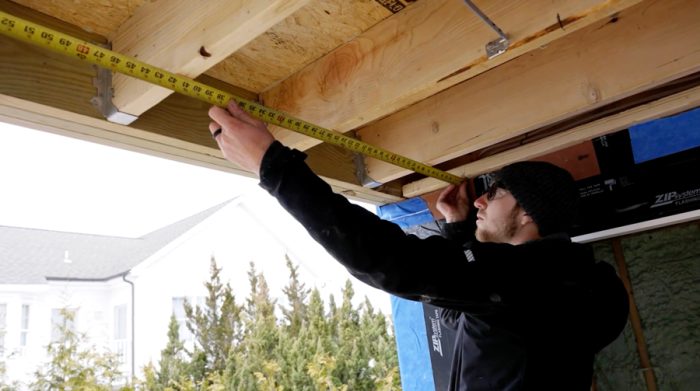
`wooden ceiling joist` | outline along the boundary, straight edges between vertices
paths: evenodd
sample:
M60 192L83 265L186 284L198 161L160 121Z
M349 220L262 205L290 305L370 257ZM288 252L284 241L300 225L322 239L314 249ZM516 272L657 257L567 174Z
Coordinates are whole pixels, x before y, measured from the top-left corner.
M0 122L7 122L113 146L204 166L247 176L253 175L224 160L208 131L208 104L174 93L127 127L106 121L90 103L96 92L93 82L95 70L92 66L0 35ZM361 187L351 175L345 174L339 178L327 176L326 161L315 161L312 166L336 191L349 197L379 204L398 201L401 197ZM94 42L106 42L105 38L89 33L51 17L4 0L0 0L0 9L54 29L67 32L76 37ZM257 95L203 75L196 79L254 101ZM337 159L333 172L353 172L355 167L347 157L343 160Z
M700 106L700 92L690 78L700 74L700 25L697 21L697 0L588 0L555 2L540 0L476 1L477 5L508 34L512 46L498 58L486 59L483 46L497 36L459 0L419 0L393 15L380 0L314 0L283 2L279 0L220 2L172 0L83 0L82 5L26 0L0 0L0 10L99 44L112 41L115 49L150 63L182 73L247 99L258 100L316 124L354 134L364 141L426 163L454 167L466 161L472 162L449 171L470 177L517 160L528 159L647 120ZM0 120L250 176L224 160L207 130L209 105L177 94L154 98L158 89L131 79L115 77L116 103L123 112L131 104L140 117L128 127L106 122L93 106L95 69L87 64L0 35ZM275 130L277 137L290 146L306 150L310 167L342 194L380 204L419 195L446 185L433 179L414 180L408 171L283 130ZM368 172L367 182L380 182L386 185L372 189L362 188L364 167ZM523 138L527 145L513 148Z
M184 141L152 132L112 123L89 116L55 108L54 107L16 98L11 96L0 94L0 122L4 122L41 130L124 149L229 172L252 178L254 175L235 166L225 160L218 149ZM321 176L325 181L330 184L333 190L348 197L372 203L381 204L399 201L401 197L387 194L335 179Z
M305 5L309 0L221 0L213 1L161 0L144 4L122 25L111 38L113 51L135 57L144 62L193 78L198 76L229 56ZM113 104L119 111L138 116L157 104L171 94L170 90L117 73L113 80L114 95Z
M507 52L489 61L484 54L484 45L495 38L495 33L471 12L463 2L452 0L431 0L418 2L407 9L383 21L356 38L313 63L278 85L260 95L264 103L314 123L343 132L353 129L394 112L476 75L506 62L639 2L639 0L623 0L615 1L595 0L560 2L540 0L483 3L483 9L509 36L512 46ZM285 144L300 149L308 149L320 142L278 128L274 134Z
M430 164L437 164L495 144L544 126L649 89L700 70L700 25L697 21L697 0L670 0L661 2L646 2L622 12L613 18L562 38L542 49L518 58L357 131L362 140ZM386 182L407 174L406 170L368 158L366 163L370 177L379 182Z
M700 86L685 91L591 122L585 124L537 141L454 168L448 171L456 175L473 178L478 175L494 171L511 162L530 160L598 137L618 131L643 122L672 115L700 106ZM402 193L404 197L413 197L422 195L445 187L445 183L433 178L425 178L403 186Z

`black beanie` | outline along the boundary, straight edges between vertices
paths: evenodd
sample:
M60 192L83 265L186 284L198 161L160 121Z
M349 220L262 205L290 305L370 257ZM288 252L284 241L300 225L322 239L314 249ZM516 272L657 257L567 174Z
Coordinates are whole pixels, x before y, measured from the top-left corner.
M579 193L571 174L562 168L546 162L518 162L506 166L494 173L493 178L499 186L509 191L519 204L538 226L540 235L544 236L561 232L568 233L574 221L579 199Z

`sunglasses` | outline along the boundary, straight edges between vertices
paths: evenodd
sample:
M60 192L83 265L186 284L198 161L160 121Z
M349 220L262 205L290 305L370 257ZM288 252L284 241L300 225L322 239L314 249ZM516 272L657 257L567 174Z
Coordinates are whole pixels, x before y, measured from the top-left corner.
M484 193L485 195L486 193L486 200L491 201L495 199L499 188L503 188L502 184L500 182L496 181L495 181L488 187Z

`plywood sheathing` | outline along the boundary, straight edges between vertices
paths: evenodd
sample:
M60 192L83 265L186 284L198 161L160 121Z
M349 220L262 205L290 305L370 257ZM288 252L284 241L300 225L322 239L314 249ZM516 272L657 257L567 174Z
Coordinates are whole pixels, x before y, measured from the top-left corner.
M258 93L265 91L340 45L354 38L374 25L393 14L374 1L322 0L312 0L303 8L270 29L263 35L208 71L208 75Z

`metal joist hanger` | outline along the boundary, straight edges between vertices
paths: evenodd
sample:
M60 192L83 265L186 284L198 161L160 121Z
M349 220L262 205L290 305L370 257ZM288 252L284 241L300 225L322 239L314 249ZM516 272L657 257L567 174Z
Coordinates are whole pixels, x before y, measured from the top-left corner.
M498 34L500 38L487 43L485 47L486 49L486 53L489 59L493 58L505 52L509 46L510 43L508 38L502 30L470 0L463 0L466 4L478 17Z

